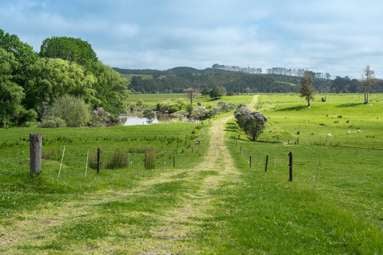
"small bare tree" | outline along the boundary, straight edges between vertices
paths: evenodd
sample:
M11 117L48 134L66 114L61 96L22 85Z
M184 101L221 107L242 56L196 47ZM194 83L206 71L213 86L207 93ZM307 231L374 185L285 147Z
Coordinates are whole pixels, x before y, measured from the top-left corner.
M196 89L192 88L188 88L183 91L187 94L186 95L190 102L190 105L193 105L193 99L197 96L198 92Z
M368 65L363 72L362 77L362 83L364 95L364 104L368 104L369 102L369 95L370 87L376 82L375 79L375 72L371 69L372 68Z
M188 116L190 119L193 109L193 101L196 96L197 98L198 93L198 90L194 88L188 88L183 91L185 92L188 99L189 99L190 103L187 108Z
M305 98L307 102L307 106L309 107L311 106L311 102L314 97L313 97L315 90L313 86L313 74L310 72L305 72L302 80L301 83L300 95Z

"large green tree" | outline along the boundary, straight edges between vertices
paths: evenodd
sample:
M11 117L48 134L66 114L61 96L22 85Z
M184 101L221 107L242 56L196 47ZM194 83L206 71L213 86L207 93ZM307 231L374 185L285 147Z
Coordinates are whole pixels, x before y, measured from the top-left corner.
M7 127L13 118L15 118L23 109L21 102L24 96L23 88L13 81L14 75L14 70L18 68L18 63L16 59L13 54L1 48L0 49L0 120L3 127Z
M90 67L90 71L94 74L96 78L96 82L94 86L97 92L98 104L97 102L96 106L102 107L109 112L114 114L118 114L122 111L126 110L127 97L128 93L128 83L127 79L117 72L111 68L105 65L100 62L96 62Z
M100 102L96 95L96 90L94 87L97 80L95 76L87 71L81 66L75 63L71 63L65 60L59 59L40 58L32 67L33 77L29 80L26 92L28 96L25 100L28 108L35 108L41 117L47 107L53 104L56 99L66 94L83 98L88 103L96 105Z
M114 114L118 114L125 109L128 81L117 72L98 61L97 57L90 44L80 39L65 37L55 37L46 39L42 44L40 55L36 54L31 46L19 40L18 36L7 33L0 29L0 125L6 126L10 124L20 125L37 117L37 113L41 119L45 113L54 103L58 99L65 95L71 95L79 98L92 107L103 107L108 111Z
M60 58L66 60L75 62L79 64L87 66L95 62L97 62L97 58L96 54L89 43L83 40L77 38L67 37L53 37L44 40L41 47L40 52L40 56L44 57L53 58Z
M84 98L87 103L91 103L92 107L102 107L109 112L117 114L124 110L125 110L128 84L127 80L119 73L97 60L97 57L90 44L80 39L67 37L54 37L45 39L41 47L40 55L49 58L60 58L71 62L75 62L83 66L87 73L92 73L95 78L92 88L97 92L91 101L88 97ZM79 95L69 92L67 93L70 94Z
M0 29L0 47L6 51L13 54L17 63L12 70L13 74L12 80L21 86L25 87L27 82L31 75L30 71L30 67L38 60L38 55L34 52L32 47L27 44L23 42L15 35L7 33Z
M32 64L38 59L38 55L34 52L32 47L29 45L21 41L20 40L16 35L14 35L7 33L0 29L0 48L2 48L8 52L12 53L17 61L19 63L20 63L19 69L27 68L28 66Z

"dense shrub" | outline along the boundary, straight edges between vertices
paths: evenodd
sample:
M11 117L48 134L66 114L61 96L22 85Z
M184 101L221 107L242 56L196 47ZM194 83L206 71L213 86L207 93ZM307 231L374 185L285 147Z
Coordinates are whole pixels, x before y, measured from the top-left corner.
M81 98L73 97L74 96L65 95L55 101L52 107L48 112L48 116L59 118L63 119L66 123L67 126L72 127L77 127L86 126L89 122L91 118L89 107Z
M189 113L187 111L183 110L170 114L171 118L175 118L179 120L183 120L187 118L189 115Z
M92 111L90 125L94 127L106 126L110 126L115 124L118 123L119 120L113 116L113 115L106 111L101 107L99 107Z
M236 107L236 105L234 104L223 102L222 101L217 103L217 108L219 112L228 112L234 110Z
M243 106L239 106L234 113L235 118L238 124L247 134L251 139L253 141L255 141L263 131L264 128L267 121L267 119L262 113L258 112L254 112L250 111L247 107Z
M45 128L53 128L66 127L66 122L62 119L58 117L48 116L45 119L44 117L41 123L40 122L40 127Z
M192 112L191 115L191 119L198 120L204 120L210 118L214 115L214 112L212 110L208 109L203 106L196 106L198 107L194 107Z
M209 91L209 96L213 99L218 99L225 95L226 93L226 89L222 86L217 86L215 87Z
M155 112L150 109L145 109L143 112L143 117L147 118L149 123L153 121L155 117L156 117Z
M165 101L165 102L158 103L156 107L156 111L157 111L161 113L166 113L171 114L184 109L185 108L185 104L181 101L177 101L176 103L172 102Z

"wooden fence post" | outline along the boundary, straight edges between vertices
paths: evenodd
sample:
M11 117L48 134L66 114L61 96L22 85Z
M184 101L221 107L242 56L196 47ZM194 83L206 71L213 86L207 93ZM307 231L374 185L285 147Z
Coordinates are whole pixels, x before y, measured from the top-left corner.
M42 136L39 134L30 134L30 176L32 176L39 175L41 171L42 151Z
M96 157L97 163L97 175L100 171L101 165L101 152L100 148L97 148L97 159Z
M289 152L288 157L289 155L289 181L292 182L293 180L293 156L292 152Z
M265 172L269 171L268 170L268 169L269 155L266 155L265 168Z
M249 156L249 167L251 170L252 166L252 156Z

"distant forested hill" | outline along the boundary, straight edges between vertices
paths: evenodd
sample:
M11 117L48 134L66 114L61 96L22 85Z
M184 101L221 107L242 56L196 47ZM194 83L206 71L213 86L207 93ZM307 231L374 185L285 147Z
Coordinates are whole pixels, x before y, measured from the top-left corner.
M200 90L212 88L216 86L222 86L226 88L227 92L232 93L255 92L298 92L301 78L297 77L263 74L252 74L220 70L209 68L201 70L188 67L178 67L164 71L146 69L142 70L126 69L115 69L126 76L131 80L130 89L137 92L148 93L154 93L158 92L165 93L176 93L181 92L185 89L191 87L200 89ZM321 92L361 92L360 81L347 78L338 77L334 80L316 79L314 82L316 89ZM381 82L373 87L371 91L378 92L383 92L383 83Z

